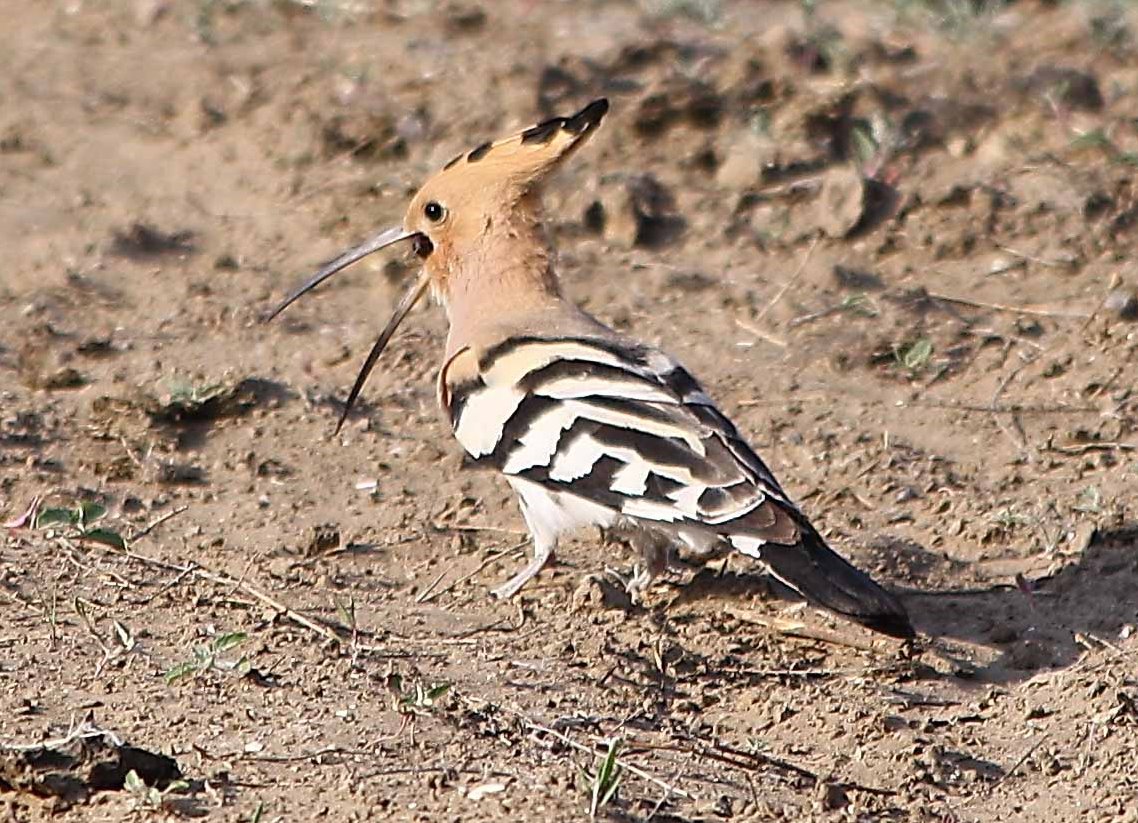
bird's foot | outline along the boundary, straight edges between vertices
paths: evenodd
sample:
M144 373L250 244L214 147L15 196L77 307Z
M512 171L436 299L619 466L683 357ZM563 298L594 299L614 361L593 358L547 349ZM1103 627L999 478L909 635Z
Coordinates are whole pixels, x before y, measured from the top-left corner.
M644 594L650 586L655 577L650 567L637 564L633 568L632 573L627 576L610 567L605 566L605 573L618 582L625 591L633 605L644 606Z
M512 597L543 569L549 560L551 555L547 554L543 556L539 554L517 574L499 586L491 589L491 594L498 599L508 599Z

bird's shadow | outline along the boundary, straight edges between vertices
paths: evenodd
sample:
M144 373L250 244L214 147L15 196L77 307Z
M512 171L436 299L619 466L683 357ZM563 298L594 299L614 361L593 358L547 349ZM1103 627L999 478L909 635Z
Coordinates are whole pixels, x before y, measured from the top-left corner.
M1010 683L1029 678L1041 670L1066 668L1074 663L1091 647L1112 648L1124 627L1138 624L1138 523L1116 529L1095 533L1078 557L1046 578L1014 581L986 588L958 590L934 590L904 589L900 593L918 631L929 638L953 640L993 650L995 657L974 667L974 676L987 682ZM914 568L929 564L931 557L942 563L948 562L912 543L893 544L891 551L911 555Z
M1096 532L1078 558L1047 577L969 589L921 589L920 578L944 578L966 565L925 549L912 542L890 539L878 541L876 550L909 572L908 586L891 586L901 599L925 645L936 649L955 661L954 674L982 682L1008 684L1030 678L1041 670L1065 668L1073 664L1090 648L1112 649L1124 627L1138 625L1138 523L1110 531ZM774 595L794 600L795 594L771 578L757 573L718 572L706 568L683 586L675 602L736 597L765 588Z

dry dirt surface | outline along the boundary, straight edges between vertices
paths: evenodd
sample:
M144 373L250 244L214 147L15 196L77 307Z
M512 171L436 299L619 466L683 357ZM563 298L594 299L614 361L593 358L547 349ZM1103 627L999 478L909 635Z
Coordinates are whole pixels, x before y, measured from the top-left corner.
M7 820L571 820L1074 821L1138 820L1138 297L1138 14L1124 3L858 2L292 0L7 0L0 53L0 725L0 816ZM371 257L265 326L259 319L296 281L347 246L398 220L415 186L458 152L604 95L613 103L605 126L547 188L549 221L567 291L608 322L665 347L698 374L837 548L902 594L922 638L910 648L803 605L739 560L671 575L634 607L615 581L634 561L627 548L584 533L513 602L487 595L523 562L523 522L503 481L466 467L433 399L446 322L438 307L417 309L395 339L340 436L331 433L356 370L415 265L399 251Z

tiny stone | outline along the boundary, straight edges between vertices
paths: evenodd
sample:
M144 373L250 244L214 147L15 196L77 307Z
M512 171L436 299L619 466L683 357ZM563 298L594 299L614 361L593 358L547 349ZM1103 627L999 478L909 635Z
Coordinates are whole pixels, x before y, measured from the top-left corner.
M1121 319L1130 321L1138 320L1138 293L1130 289L1120 288L1112 291L1108 294L1104 302L1104 309L1116 315Z
M863 215L866 200L865 181L859 171L846 167L837 167L826 173L816 208L816 224L828 236L836 239L844 237L857 226Z
M958 136L948 140L946 144L946 149L950 155L955 158L960 158L971 152L975 148L968 138L962 136Z
M819 783L818 793L818 797L821 807L825 811L830 811L843 808L849 803L848 797L843 789L840 785L828 782Z

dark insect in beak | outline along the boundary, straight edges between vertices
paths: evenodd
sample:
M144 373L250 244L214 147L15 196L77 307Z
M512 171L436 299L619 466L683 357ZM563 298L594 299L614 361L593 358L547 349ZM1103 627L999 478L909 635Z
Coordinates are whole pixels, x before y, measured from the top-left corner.
M294 291L265 318L265 322L271 320L300 297L339 271L376 251L403 240L412 240L415 253L421 258L426 258L434 249L426 235L397 228L385 231L340 256L323 267ZM429 279L425 270L418 279L401 298L391 318L370 351L352 388L335 430L338 435L357 399L372 369L402 321L426 291L429 284Z

